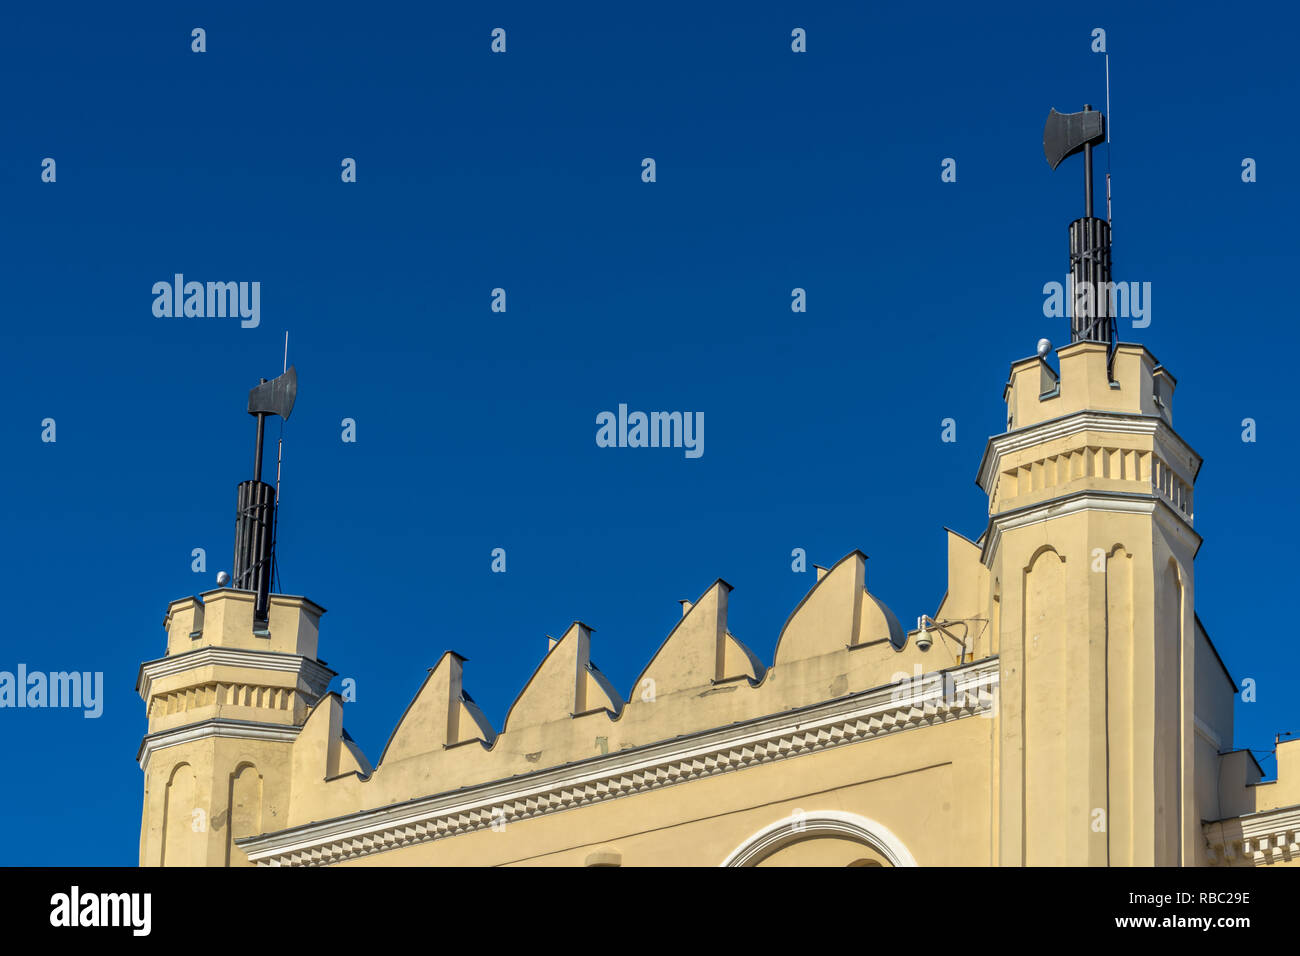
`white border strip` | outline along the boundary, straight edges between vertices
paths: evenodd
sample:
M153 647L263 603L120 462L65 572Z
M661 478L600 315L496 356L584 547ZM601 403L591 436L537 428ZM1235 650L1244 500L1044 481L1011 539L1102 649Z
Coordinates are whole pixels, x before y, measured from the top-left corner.
M148 701L153 680L201 667L221 665L263 670L298 673L313 687L319 686L323 690L335 675L333 671L318 662L304 656L277 652L247 650L213 646L208 646L197 650L153 660L141 665L137 685L141 698Z
M141 769L145 770L153 752L178 745L208 738L227 738L292 742L296 739L301 728L294 725L276 725L217 718L200 723L185 726L145 737L142 742L138 758Z
M993 712L999 673L999 659L992 658L944 672L952 677L950 697L942 696L943 680L912 681L904 690L896 683L832 701L550 769L235 841L252 862L262 865L324 865L487 828L500 821L513 822L897 732Z
M843 811L821 810L806 813L797 818L789 817L767 826L748 837L720 866L727 867L752 867L764 858L791 843L811 837L824 836L847 837L863 842L879 852L895 867L917 867L917 863L901 840L885 826L871 819Z

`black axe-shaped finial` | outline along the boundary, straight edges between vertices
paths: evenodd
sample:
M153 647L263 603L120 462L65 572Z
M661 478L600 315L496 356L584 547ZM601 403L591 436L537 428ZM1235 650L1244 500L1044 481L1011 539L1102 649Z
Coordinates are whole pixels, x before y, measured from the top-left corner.
M254 470L254 480L261 481L264 428L266 416L277 415L287 421L294 405L297 391L297 377L295 368L291 366L285 373L271 381L264 380L249 392L248 413L256 417L258 422Z
M1083 112L1063 114L1052 108L1045 124L1043 142L1044 152L1049 165L1054 171L1064 159L1083 150L1086 146L1100 144L1105 138L1105 119L1102 113L1086 108Z
M1052 108L1045 124L1043 144L1045 155L1050 167L1055 170L1064 159L1080 151L1085 154L1085 218L1092 218L1093 204L1092 157L1093 146L1105 140L1105 120L1103 115L1086 104L1082 113L1062 114Z
M296 399L297 385L296 368L290 367L285 373L271 381L264 381L249 392L248 413L252 415L277 415L286 421L289 417Z

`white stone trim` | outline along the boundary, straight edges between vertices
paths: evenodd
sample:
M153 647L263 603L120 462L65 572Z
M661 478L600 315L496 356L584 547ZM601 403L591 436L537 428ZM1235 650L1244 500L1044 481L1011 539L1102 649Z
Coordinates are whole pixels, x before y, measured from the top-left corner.
M1086 511L1096 511L1126 514L1157 515L1162 505L1165 511L1190 531L1199 545L1200 537L1191 527L1184 516L1180 515L1164 498L1153 494L1117 492L1080 491L1069 495L1049 500L1038 504L992 516L983 539L982 561L987 566L996 552L1003 532L1007 530L1015 530L1045 521Z
M147 736L143 740L137 758L142 770L146 769L151 755L156 751L182 744L209 738L230 738L254 740L291 742L295 740L301 728L291 725L281 725L217 718Z
M977 484L989 494L992 490L996 462L1007 454L1040 444L1086 431L1098 431L1125 434L1149 435L1172 444L1177 455L1177 462L1168 463L1176 470L1181 470L1177 463L1188 459L1201 460L1199 455L1178 435L1164 418L1116 412L1112 413L1086 411L1071 414L991 437L988 441L977 475Z
M487 828L497 821L513 822L902 731L994 712L999 660L992 658L946 671L952 681L910 679L839 699L532 773L236 841L252 862L261 865L324 865Z
M1202 824L1202 830L1207 846L1207 855L1211 866L1261 866L1300 859L1300 806L1290 806Z
M744 867L753 866L772 853L793 842L819 836L847 837L861 842L880 853L895 867L914 867L918 865L901 840L884 825L863 816L842 811L823 810L804 813L797 818L788 817L767 826L748 837L720 866L727 867Z
M136 685L142 700L149 701L152 682L157 679L197 668L217 665L296 673L304 679L319 698L336 673L316 661L301 655L213 646L208 646L199 649L150 661L141 665Z

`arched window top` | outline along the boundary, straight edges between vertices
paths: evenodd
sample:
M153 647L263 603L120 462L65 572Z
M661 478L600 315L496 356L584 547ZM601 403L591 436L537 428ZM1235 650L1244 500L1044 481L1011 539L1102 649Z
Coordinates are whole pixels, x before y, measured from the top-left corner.
M721 865L739 867L753 866L785 847L800 841L816 837L835 837L857 841L872 849L894 866L917 866L916 862L901 840L884 825L863 816L842 811L828 810L802 813L776 822L753 834L728 856ZM870 865L876 862L863 859L849 865Z

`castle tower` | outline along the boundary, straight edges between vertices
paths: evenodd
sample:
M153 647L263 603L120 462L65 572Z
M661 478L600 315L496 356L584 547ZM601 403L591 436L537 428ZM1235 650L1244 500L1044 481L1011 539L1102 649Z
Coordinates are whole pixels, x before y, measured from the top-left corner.
M1008 431L989 440L977 479L989 498L989 523L982 542L984 564L990 569L992 629L1001 659L1000 737L997 753L1000 800L997 841L1002 865L1194 865L1200 822L1196 804L1193 655L1197 644L1192 563L1201 540L1193 529L1193 485L1202 460L1172 428L1173 378L1143 346L1114 343L1109 304L1109 232L1086 218L1071 225L1071 264L1077 302L1091 303L1091 311L1072 322L1072 343L1058 351L1059 373L1048 363L1049 344L1037 356L1013 363L1005 392ZM1080 137L1099 137L1102 124L1088 122ZM1105 247L1081 250L1084 232ZM1046 141L1065 119L1053 111ZM1056 149L1082 147L1080 138Z
M171 603L164 622L167 634L165 657L142 664L136 686L147 708L148 730L137 757L146 777L139 863L156 866L236 866L249 864L234 840L283 827L291 795L294 740L334 675L316 656L319 619L324 610L305 598L271 593L277 488L261 481L265 418L272 414L288 420L297 394L296 371L289 367L281 377L251 390L247 412L257 418L254 477L239 484L233 581L222 574L218 583L233 585Z
M1192 488L1201 460L1171 427L1172 378L1143 346L1117 345L1110 377L1106 343L1079 341L1059 351L1060 377L1040 357L1014 363L1006 390L1008 431L989 440L978 478L990 501L983 559L990 570L992 624L1002 662L1000 766L1002 864L1190 865L1200 822L1193 804L1194 618L1192 561L1201 540L1193 527Z
M293 742L312 707L321 699L334 673L316 658L319 619L324 610L306 598L270 594L267 625L255 627L256 592L222 588L173 602L166 615L167 644L165 656L142 665L136 687L147 707L148 730L137 757L146 778L139 861L142 866L240 866L249 864L233 840L282 827L289 807Z

